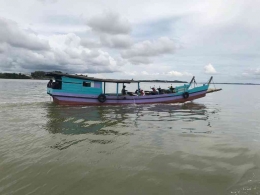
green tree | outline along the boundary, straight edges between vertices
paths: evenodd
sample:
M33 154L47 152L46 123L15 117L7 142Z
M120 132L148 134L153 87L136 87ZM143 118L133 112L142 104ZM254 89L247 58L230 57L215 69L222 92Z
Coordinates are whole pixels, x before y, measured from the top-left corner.
M43 71L36 71L31 73L32 78L37 79L41 79L45 78L45 72Z

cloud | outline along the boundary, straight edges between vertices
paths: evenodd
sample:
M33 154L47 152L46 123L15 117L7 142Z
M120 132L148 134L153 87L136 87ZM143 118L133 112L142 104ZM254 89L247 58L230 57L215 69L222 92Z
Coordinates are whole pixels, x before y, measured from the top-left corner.
M126 35L112 35L114 36L104 34L102 35L100 35L100 41L102 45L107 47L114 48L129 48L132 44L132 40L130 36Z
M19 27L18 24L13 21L4 18L0 18L0 43L5 43L11 45L12 47L16 47L33 50L46 50L50 49L48 41L41 39L35 34L28 30L24 30Z
M255 68L257 69L252 69L249 71L255 75L260 75L260 68Z
M121 53L121 56L126 59L133 63L146 64L150 63L150 58L155 57L161 56L161 55L174 53L177 47L176 46L175 42L171 39L167 37L162 37L158 39L151 41L148 40L134 44L130 49L126 50Z
M125 74L133 76L153 76L151 77L157 76L172 77L172 76L179 77L191 77L192 75L191 73L185 72L172 71L164 73L154 72L141 71L141 72L134 71L132 72L124 72Z
M112 12L104 12L103 14L93 17L87 21L87 25L92 29L93 34L94 34L99 37L99 41L94 42L90 43L86 40L82 43L85 45L92 45L102 47L112 48L119 49L129 48L132 44L132 38L130 37L131 27L130 23L125 19L120 16L119 14Z
M81 38L81 45L88 48L100 48L102 46L100 42L99 41L87 38Z
M210 64L209 64L205 66L204 67L204 73L209 74L216 74L217 73L214 67Z
M165 74L178 77L187 76L192 76L192 74L187 72L181 72L175 71L171 71Z
M0 59L1 71L15 71L13 72L21 71L25 72L39 70L50 71L55 70L59 70L72 73L75 72L104 73L109 73L121 71L121 66L125 64L125 60L119 57L114 58L107 52L101 49L89 48L82 46L82 41L80 37L73 33L59 35L45 36L38 36L19 27L17 23L1 18L0 21Z
M37 0L43 3L57 3L59 1L57 0Z
M260 68L250 68L252 69L245 70L242 74L243 77L252 78L260 78Z
M126 72L125 70L124 74L132 76L134 76L138 75L138 72L135 71L131 72Z
M87 25L92 28L92 30L100 33L111 34L113 35L118 34L129 34L131 31L131 26L128 20L124 18L120 17L120 15L115 13L109 12L104 12L103 14L96 16L95 16L91 18L87 21Z
M135 65L146 64L150 64L152 63L151 59L147 58L149 57L137 56L136 56L129 58L124 58L123 56L123 58L128 60L131 64Z
M230 80L239 78L231 75L238 75L245 74L257 77L259 62L260 37L258 35L260 31L260 26L257 20L259 13L258 9L260 1L231 0L227 2L223 1L213 1L197 0L191 5L185 1L178 0L174 1L162 0L159 4L155 0L149 1L121 1L111 0L79 1L73 4L73 9L71 9L71 0L58 1L54 0L35 0L33 4L29 1L25 1L17 6L14 1L6 1L1 6L1 16L7 18L18 21L19 24L1 19L0 34L0 70L9 69L15 70L43 68L47 69L54 68L66 69L71 71L85 69L96 71L110 71L119 70L125 64L124 71L138 71L132 64L139 64L139 72L144 70L149 73L158 71L166 73L160 77L164 78L169 71L174 75L181 75L170 70L179 71L182 75L185 69L199 77L205 77L203 68L210 62L217 64L217 72L222 73L217 75L219 80ZM160 37L166 37L172 41L171 47L160 47L156 44ZM181 50L177 48L179 43L183 46ZM244 71L245 66L253 71ZM110 10L110 12L101 13L104 10ZM120 74L116 73L115 77Z
M6 44L4 43L0 43L0 53L3 53L6 49Z

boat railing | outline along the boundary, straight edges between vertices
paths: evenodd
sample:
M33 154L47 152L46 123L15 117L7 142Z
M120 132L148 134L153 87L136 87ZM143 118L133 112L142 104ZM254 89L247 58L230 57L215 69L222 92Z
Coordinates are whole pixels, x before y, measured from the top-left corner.
M175 90L174 90L176 93L183 92L187 91L189 89L190 85L189 83L189 85L185 84L183 86L179 86L175 87Z

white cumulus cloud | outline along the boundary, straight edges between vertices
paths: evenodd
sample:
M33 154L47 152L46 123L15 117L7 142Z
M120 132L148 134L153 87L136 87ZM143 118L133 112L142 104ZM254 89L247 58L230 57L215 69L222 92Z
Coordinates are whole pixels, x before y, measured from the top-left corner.
M185 76L192 76L192 74L187 72L181 72L175 71L171 71L165 74L167 74L168 75L180 77Z
M216 74L217 72L213 66L212 64L207 64L209 65L204 66L204 72L207 74Z

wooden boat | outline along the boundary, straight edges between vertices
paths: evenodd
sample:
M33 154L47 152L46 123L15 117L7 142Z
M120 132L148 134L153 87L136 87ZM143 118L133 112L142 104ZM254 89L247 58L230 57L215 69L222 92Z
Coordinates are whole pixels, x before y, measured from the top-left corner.
M164 81L130 80L108 79L103 79L91 77L58 73L54 72L46 73L46 76L53 77L56 81L48 84L47 89L47 93L52 97L54 102L59 104L72 105L106 105L129 104L142 104L165 103L182 103L187 101L191 101L196 99L204 97L208 92L214 92L214 90L208 91L210 83L213 77L210 78L209 82L200 86L191 87L192 83L195 81L195 77L193 77L189 84L185 84L171 89L165 90L160 89L152 91L146 91L146 93L142 90L140 90L140 82L167 82L169 83L173 81ZM119 92L119 83L124 84L137 83L137 88L136 93L132 92L129 92L123 95L123 94ZM110 93L106 93L106 83L117 83L116 93L112 94ZM217 91L222 89L218 89Z

